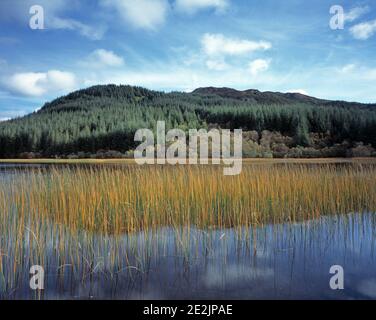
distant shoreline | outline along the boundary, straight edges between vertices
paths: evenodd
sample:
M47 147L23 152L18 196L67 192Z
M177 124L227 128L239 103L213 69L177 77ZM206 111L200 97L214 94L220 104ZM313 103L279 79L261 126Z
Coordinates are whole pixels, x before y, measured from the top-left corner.
M287 163L317 164L324 163L322 164L329 163L372 163L376 164L376 157L363 157L361 158L273 158L243 158L243 163L247 164L268 163L282 163L280 164ZM134 159L65 159L52 159L42 158L40 159L0 159L0 164L136 164ZM211 159L209 159L209 164L210 166Z

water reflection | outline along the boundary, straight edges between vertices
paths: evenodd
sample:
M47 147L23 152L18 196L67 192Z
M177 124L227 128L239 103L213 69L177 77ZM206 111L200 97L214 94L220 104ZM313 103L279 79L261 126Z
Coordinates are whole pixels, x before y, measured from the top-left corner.
M200 230L190 228L178 229L162 229L155 232L139 233L118 238L82 234L74 240L64 236L64 243L60 243L57 230L51 231L45 254L46 288L41 297L36 296L28 287L29 276L27 266L21 271L17 286L11 290L2 294L2 298L89 299L260 299L376 299L375 218L373 214L352 214L324 218L299 224L269 225L250 229ZM330 275L329 270L332 265L341 265L345 271L345 290L334 291L329 288ZM72 259L76 252L80 252L81 261Z

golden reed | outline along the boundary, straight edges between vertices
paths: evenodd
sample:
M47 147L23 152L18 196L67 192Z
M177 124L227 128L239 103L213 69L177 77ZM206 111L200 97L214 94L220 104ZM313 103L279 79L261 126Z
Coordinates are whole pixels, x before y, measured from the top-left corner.
M59 168L16 175L11 181L0 182L0 213L1 221L10 223L17 219L19 229L36 221L42 224L46 221L67 226L71 231L82 230L104 234L119 234L168 226L185 226L192 225L198 228L219 228L270 223L292 222L316 218L322 215L353 212L376 211L376 165L355 165L337 166L328 164L314 165L293 164L275 165L259 165L246 165L240 176L224 177L220 167L208 166L184 166L180 167L162 166L143 167L133 166L122 166Z

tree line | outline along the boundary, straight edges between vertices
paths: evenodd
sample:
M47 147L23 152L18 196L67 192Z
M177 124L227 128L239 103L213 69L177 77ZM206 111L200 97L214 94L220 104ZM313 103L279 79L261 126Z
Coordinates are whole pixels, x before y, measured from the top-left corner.
M147 128L155 130L157 120L165 120L167 129L179 128L184 130L215 127L248 131L256 131L260 133L265 130L274 131L293 138L295 146L311 146L310 133L323 133L330 137L330 143L353 142L362 142L376 147L376 110L353 107L319 106L304 104L285 105L281 104L265 105L211 95L205 95L182 93L163 93L136 87L107 85L109 86L97 86L75 92L46 104L41 110L24 117L0 123L0 158L13 158L28 152L34 152L46 157L63 156L80 152L95 153L101 150L115 150L123 153L133 149L136 145L133 134L140 128Z

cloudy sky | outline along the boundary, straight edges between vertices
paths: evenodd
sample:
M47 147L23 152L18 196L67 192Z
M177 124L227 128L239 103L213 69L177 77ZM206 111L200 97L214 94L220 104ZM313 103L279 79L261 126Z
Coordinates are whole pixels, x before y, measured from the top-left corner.
M0 0L0 121L31 112L50 100L73 90L97 84L131 84L164 91L189 91L201 86L225 86L240 89L256 88L265 91L296 91L323 98L368 102L376 102L376 2L371 0L358 1L238 0ZM44 30L35 30L30 27L30 9L34 4L44 8ZM330 27L331 14L329 9L334 5L341 5L344 10L344 28L335 30Z

